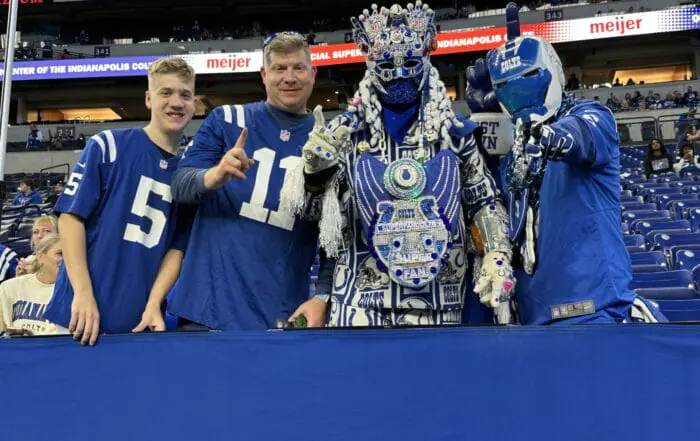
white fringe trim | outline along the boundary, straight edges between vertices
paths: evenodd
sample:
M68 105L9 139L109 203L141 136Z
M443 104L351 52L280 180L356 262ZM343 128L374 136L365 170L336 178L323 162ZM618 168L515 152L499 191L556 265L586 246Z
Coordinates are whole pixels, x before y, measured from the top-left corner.
M337 178L333 178L326 186L326 190L323 197L321 219L319 223L319 228L320 232L319 237L320 245L326 252L329 257L338 258L340 248L342 243L342 223L340 203L338 196L338 191Z
M300 160L297 165L286 173L280 195L280 209L293 214L301 214L305 207L306 200L305 195L306 195L304 183L305 183L304 171L304 161Z

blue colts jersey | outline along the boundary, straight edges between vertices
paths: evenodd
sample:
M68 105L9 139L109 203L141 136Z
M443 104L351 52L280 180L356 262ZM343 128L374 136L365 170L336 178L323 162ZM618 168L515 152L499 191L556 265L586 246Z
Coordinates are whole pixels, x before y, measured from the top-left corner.
M218 190L204 193L193 224L178 283L168 310L172 313L211 328L233 330L268 329L274 327L276 319L286 319L309 295L310 269L315 256L318 231L316 224L279 210L280 191L286 173L300 163L302 149L313 126L311 115L298 124L284 128L262 102L244 105L222 106L212 111L199 130L179 166L204 169L217 165L224 154L234 146L243 128L249 129L244 150L255 162L248 172L245 180L233 180Z
M54 212L74 214L84 220L86 232L87 261L94 294L100 314L100 329L106 333L129 332L139 322L162 259L171 242L175 222L171 221L174 213L170 183L178 161L177 157L166 158L142 129L120 129L101 132L90 139L77 162L61 196L54 207ZM44 318L67 328L70 320L73 291L64 265L61 265L52 297Z
M516 293L521 319L524 324L548 324L567 317L567 324L603 318L610 322L619 322L628 317L628 311L636 295L628 288L631 277L631 261L624 244L620 227L620 159L619 142L614 117L608 109L597 103L588 101L575 106L556 123L564 125L576 141L571 154L577 154L573 149L595 152L592 163L573 165L563 161L548 161L540 193L539 222L539 233L536 244L536 268L533 275L517 274ZM598 314L569 317L572 310ZM508 169L509 154L502 170ZM504 171L502 183L506 186Z

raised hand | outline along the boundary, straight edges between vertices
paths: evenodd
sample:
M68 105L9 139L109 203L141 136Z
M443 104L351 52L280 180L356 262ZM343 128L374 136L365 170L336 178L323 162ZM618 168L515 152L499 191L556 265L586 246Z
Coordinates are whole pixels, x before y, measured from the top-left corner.
M222 158L219 164L213 167L206 172L204 180L204 185L207 190L214 190L219 188L228 182L234 179L246 179L246 173L250 167L254 164L254 160L248 158L245 152L244 148L247 137L247 128L243 128L235 145Z
M304 171L308 174L314 174L332 167L336 165L338 161L338 149L345 143L348 138L351 130L345 126L340 126L333 131L327 130L321 106L316 106L313 113L315 121L314 126L303 149Z

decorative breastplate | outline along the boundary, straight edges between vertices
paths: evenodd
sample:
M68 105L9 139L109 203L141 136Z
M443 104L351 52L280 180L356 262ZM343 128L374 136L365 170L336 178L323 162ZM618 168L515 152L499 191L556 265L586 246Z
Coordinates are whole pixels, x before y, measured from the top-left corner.
M413 288L422 288L436 277L452 246L452 234L459 218L461 190L457 157L451 151L442 151L423 165L412 159L401 159L386 165L368 153L362 153L355 164L355 197L361 225L368 239L370 253L376 261L379 270L388 274L391 279L402 286Z

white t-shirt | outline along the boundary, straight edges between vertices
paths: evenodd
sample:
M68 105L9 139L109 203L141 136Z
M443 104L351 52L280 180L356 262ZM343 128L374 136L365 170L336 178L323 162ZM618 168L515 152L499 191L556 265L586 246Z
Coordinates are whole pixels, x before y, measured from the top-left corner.
M35 335L68 334L68 330L62 327L44 320L43 319L44 312L53 294L54 284L46 284L39 281L34 273L7 280L0 285L0 333L4 332L6 328L19 328L29 330Z

